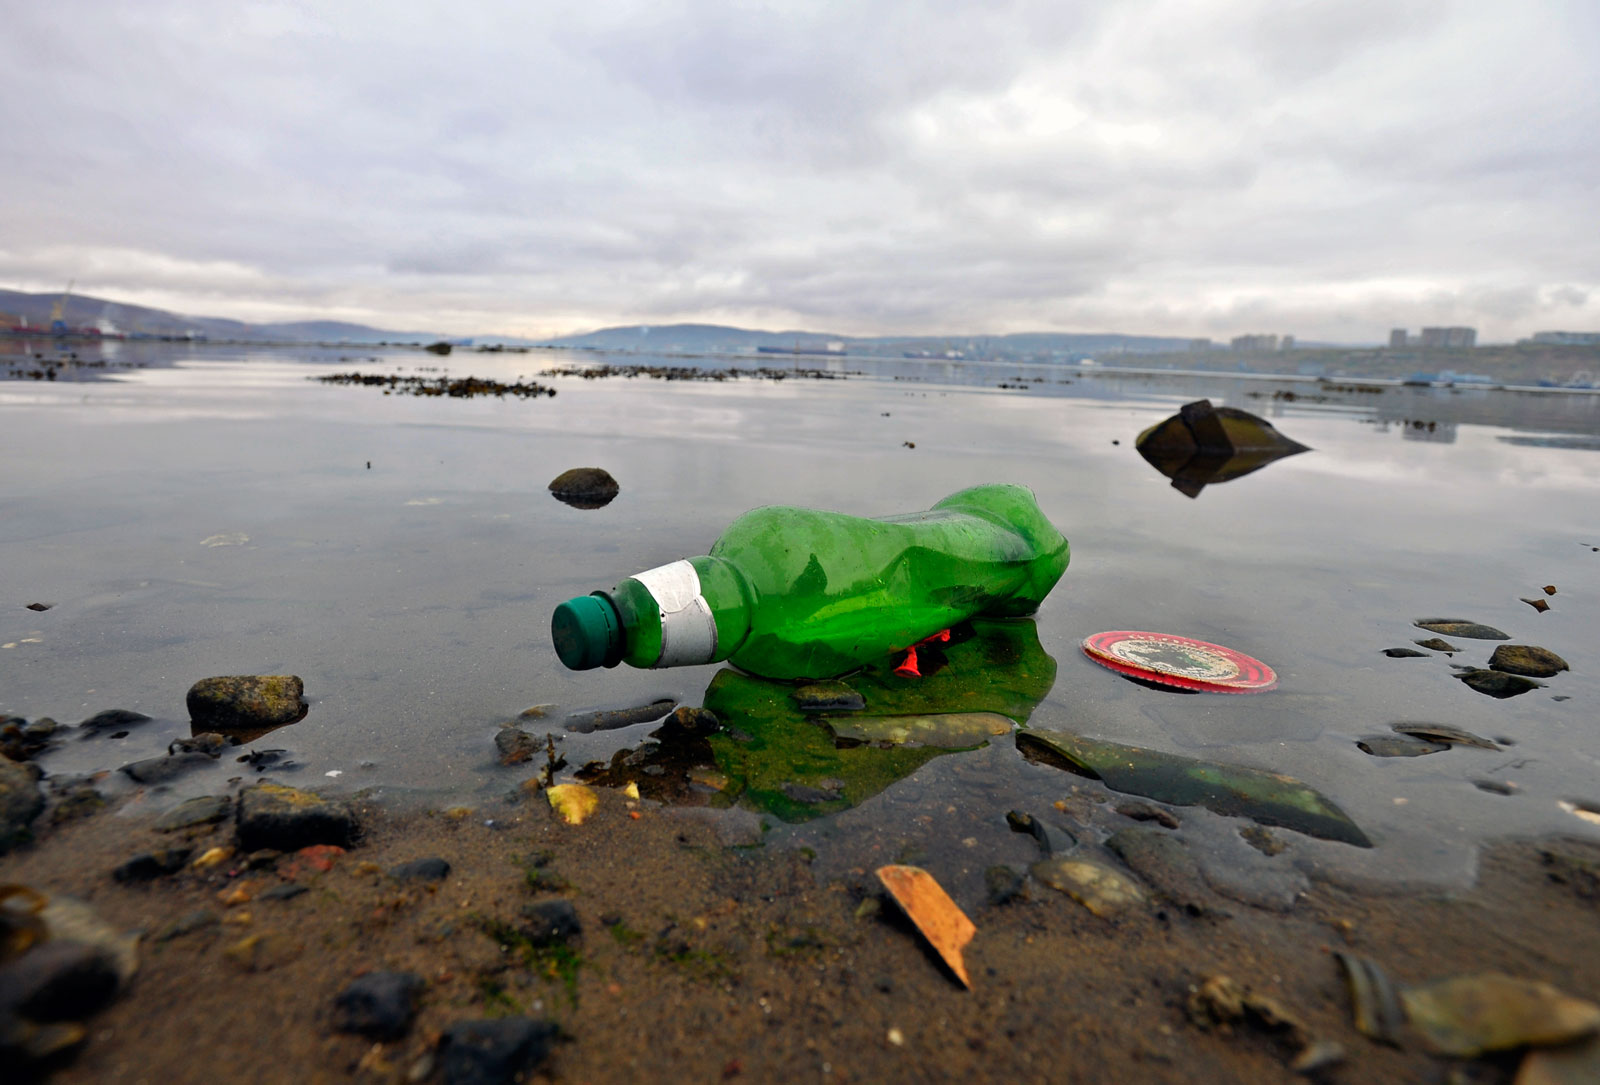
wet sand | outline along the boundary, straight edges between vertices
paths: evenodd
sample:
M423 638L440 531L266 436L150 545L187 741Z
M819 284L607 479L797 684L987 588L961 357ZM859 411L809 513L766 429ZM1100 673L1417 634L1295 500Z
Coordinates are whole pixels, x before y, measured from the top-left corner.
M1512 1081L1517 1054L1467 1061L1431 1057L1414 1033L1397 1050L1358 1034L1335 950L1372 958L1402 985L1487 970L1548 982L1575 996L1600 1001L1600 928L1595 884L1547 855L1600 863L1600 846L1575 840L1502 842L1483 854L1478 885L1464 891L1368 895L1317 883L1284 915L1231 903L1224 914L1195 915L1158 899L1109 921L1031 879L1011 902L957 899L979 931L965 953L973 989L963 989L880 892L868 869L821 879L806 852L727 844L708 818L602 790L599 811L578 827L558 820L541 792L507 786L526 798L467 809L402 812L356 801L364 838L325 871L294 855L182 871L141 885L118 884L109 871L131 855L180 843L199 853L233 842L233 822L168 834L114 808L42 831L39 840L0 858L0 880L84 899L114 927L141 931L138 974L108 1007L88 1019L88 1041L51 1078L63 1082L439 1080L434 1053L442 1032L464 1020L522 1014L558 1025L560 1038L531 1081L853 1081L1221 1082L1298 1080L1288 1066L1306 1037L1341 1044L1347 1057L1323 1076L1339 1082L1445 1081L1457 1069L1475 1082ZM409 970L425 980L416 1020L402 1040L383 1043L333 1030L335 997L360 974ZM1186 1009L1196 987L1219 974L1275 1000L1305 1023L1301 1040L1252 1025L1199 1028ZM568 899L583 928L565 951L535 951L504 932L526 925L525 905ZM442 882L398 881L385 872L401 863L436 856L451 864ZM160 941L162 927L203 909L216 921ZM271 887L294 883L307 890L289 899L262 899ZM253 956L238 947L259 934Z

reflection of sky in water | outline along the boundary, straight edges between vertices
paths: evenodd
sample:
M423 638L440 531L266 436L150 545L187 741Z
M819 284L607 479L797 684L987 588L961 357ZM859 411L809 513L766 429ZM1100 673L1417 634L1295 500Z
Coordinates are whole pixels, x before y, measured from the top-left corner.
M0 711L74 722L104 707L134 707L158 718L146 737L69 744L48 763L57 770L98 768L157 753L186 720L182 695L209 674L294 672L306 679L309 717L256 743L294 750L301 783L501 794L511 778L492 768L493 727L529 705L624 706L666 695L697 701L714 670L565 672L548 646L548 615L557 601L706 547L740 511L778 501L870 515L921 509L960 487L990 480L1026 483L1072 542L1073 564L1039 615L1039 636L1061 671L1033 722L1119 742L1286 772L1324 791L1381 843L1373 852L1298 840L1300 854L1354 874L1459 874L1476 838L1513 832L1597 832L1558 806L1559 800L1600 800L1592 710L1600 691L1586 649L1599 639L1600 543L1600 484L1590 451L1505 440L1595 431L1599 398L1402 390L1319 403L1273 401L1274 383L1220 378L1098 376L1001 392L1018 368L885 364L876 380L699 383L557 378L555 400L425 399L306 382L307 373L378 369L370 351L324 352L314 364L281 354L194 348L191 361L54 382L0 381L0 449L11 468L0 504L0 564L7 587L0 623ZM1313 450L1186 499L1135 452L1136 434L1199 396L1258 413ZM1086 634L1113 628L1166 631L1226 645L1272 665L1281 688L1256 696L1175 695L1139 687L1087 661L1076 648ZM1048 803L1077 781L994 750L938 759L826 831L878 822L929 801L968 810L984 833L1011 807ZM1456 658L1387 659L1380 652L1429 635L1410 624L1421 616L1477 619L1564 655L1575 670L1508 702L1476 695L1452 677L1451 663L1483 666L1493 645L1464 640ZM1499 753L1464 748L1416 759L1372 759L1354 741L1404 719L1447 723L1515 743ZM526 355L390 356L406 372L528 379L568 357L537 351ZM616 475L622 495L598 512L572 509L550 498L545 485L564 468L593 465ZM573 765L638 741L649 728L565 738ZM179 790L208 788L245 767L230 762ZM876 368L869 362L800 359L800 367ZM1544 615L1519 600L1559 586ZM1432 440L1408 437L1412 418L1436 421ZM1480 790L1478 779L1517 785L1510 797ZM1186 811L1184 831L1204 832L1206 816ZM789 359L741 359L736 365L790 367ZM58 604L42 615L21 608L34 600Z

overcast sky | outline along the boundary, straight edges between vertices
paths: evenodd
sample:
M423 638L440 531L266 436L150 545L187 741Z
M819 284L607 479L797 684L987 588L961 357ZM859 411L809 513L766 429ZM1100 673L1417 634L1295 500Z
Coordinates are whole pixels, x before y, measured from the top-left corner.
M1600 4L1593 0L1245 0L733 2L729 0L285 3L166 0L0 0L0 287L60 290L242 320L347 319L389 328L540 336L618 324L700 321L857 334L1094 331L1215 336L1268 331L1334 341L1377 341L1393 326L1471 324L1492 341L1549 329L1600 330Z

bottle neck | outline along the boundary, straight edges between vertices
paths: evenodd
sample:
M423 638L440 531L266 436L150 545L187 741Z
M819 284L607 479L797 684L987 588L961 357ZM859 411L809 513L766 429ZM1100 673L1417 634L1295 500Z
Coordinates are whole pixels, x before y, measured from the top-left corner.
M704 556L663 565L637 574L620 583L612 597L630 630L626 661L638 667L663 667L705 664L725 660L741 645L749 631L749 593L741 573L722 559Z

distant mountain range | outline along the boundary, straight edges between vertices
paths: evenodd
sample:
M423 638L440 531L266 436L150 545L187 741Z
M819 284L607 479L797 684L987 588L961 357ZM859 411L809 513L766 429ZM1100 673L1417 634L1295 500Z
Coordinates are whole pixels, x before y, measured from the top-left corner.
M388 331L336 320L253 324L222 318L191 316L84 295L70 295L62 311L62 320L71 328L96 328L129 336L200 337L211 339L289 342L429 342L453 338L430 332L406 332ZM60 293L36 294L0 289L0 327L8 323L6 317L24 320L28 326L48 331Z
M511 345L679 354L755 353L760 347L812 351L841 347L850 354L964 359L1041 357L1078 358L1101 354L1182 352L1194 348L1195 341L1187 338L1100 333L1024 333L997 335L855 337L822 332L794 331L772 332L709 324L627 325L545 340L489 335L465 338L432 332L394 331L346 322L316 321L253 324L222 318L185 315L75 293L63 308L63 321L73 328L95 327L129 336L202 337L206 339L286 342L415 343L476 341ZM0 290L0 328L18 319L47 332L60 295Z

